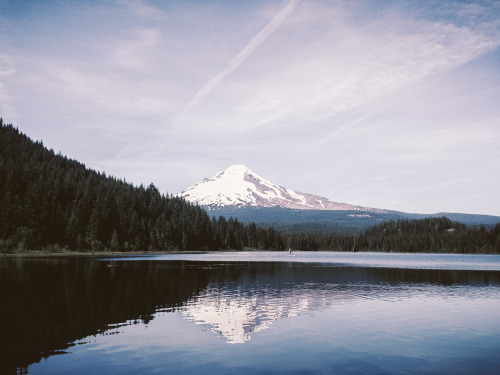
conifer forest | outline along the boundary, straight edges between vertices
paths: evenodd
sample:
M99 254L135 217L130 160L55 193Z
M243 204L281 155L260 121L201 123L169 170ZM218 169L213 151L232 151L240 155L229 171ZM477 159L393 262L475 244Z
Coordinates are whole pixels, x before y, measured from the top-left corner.
M153 184L136 186L123 180L90 169L81 163L46 148L41 141L33 141L13 126L6 124L0 118L0 252L9 253L33 250L64 251L136 251L186 251L258 249L263 250L284 250L290 247L296 250L433 252L500 253L500 223L492 227L472 227L451 221L445 217L414 220L395 220L384 222L356 234L300 230L290 233L281 233L273 227L261 227L252 222L242 224L237 218L211 217L207 211L178 197L161 194Z

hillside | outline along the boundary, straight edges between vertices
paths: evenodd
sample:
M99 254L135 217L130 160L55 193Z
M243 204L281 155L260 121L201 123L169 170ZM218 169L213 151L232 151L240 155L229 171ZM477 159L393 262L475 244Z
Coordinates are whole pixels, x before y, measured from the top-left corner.
M282 238L272 229L264 230L251 223L244 225L237 220L221 218L211 218L205 210L178 197L161 195L154 185L136 187L126 182L89 169L85 165L49 150L40 142L34 142L11 125L5 125L0 118L0 251L6 252L47 249L58 251L64 249L97 251L106 250L121 251L214 250L261 246L267 248L281 249L285 247Z
M396 211L377 212L342 210L310 210L290 209L279 207L244 207L227 206L218 208L204 207L210 215L238 218L241 223L252 222L265 227L271 225L281 232L294 232L298 231L317 232L332 231L336 233L360 233L370 227L385 222L392 220L408 219L419 220L429 218L445 217L453 222L459 222L471 227L484 225L487 229L500 223L500 217L495 216L453 213L421 214L413 214Z
M204 207L210 215L238 218L241 223L254 222L258 225L263 226L267 226L271 225L282 232L304 231L315 232L333 231L335 233L358 233L371 226L393 219L398 219L402 217L396 214L388 212L384 213L377 213L364 211L342 210L311 210L293 209L278 207L242 207L227 206L218 208Z
M204 207L210 215L238 218L240 222L253 222L262 226L272 226L284 233L304 231L321 233L327 231L337 233L358 233L370 227L390 220L409 219L422 219L434 217L443 217L472 226L482 226L491 227L500 222L500 217L495 216L454 213L422 214L415 214L377 208L371 208L335 202L323 197L308 193L302 193L276 184L259 175L245 165L232 165L210 178L206 178L177 195L193 203Z
M232 206L206 210L179 197L162 195L154 185L136 187L126 182L89 169L85 165L49 150L40 142L34 142L11 125L4 125L0 118L0 251L6 253L40 250L61 251L69 250L90 251L142 251L255 249L280 250L290 247L296 250L463 252L500 252L500 224L474 227L455 222L446 217L418 218L401 217L397 212L306 210L285 209L280 207L247 207L239 208ZM491 218L454 214L463 219L476 219L480 221Z
M292 247L310 250L355 251L413 252L470 253L500 253L500 223L488 230L483 226L476 228L471 228L461 223L454 222L444 217L413 220L403 219L387 221L369 228L363 232L354 235L326 233L321 234L308 232L297 232L290 234L290 243Z

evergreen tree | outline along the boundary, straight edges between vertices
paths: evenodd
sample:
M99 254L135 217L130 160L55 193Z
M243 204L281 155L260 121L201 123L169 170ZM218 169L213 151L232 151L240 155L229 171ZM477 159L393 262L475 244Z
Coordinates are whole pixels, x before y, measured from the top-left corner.
M42 142L34 142L11 125L5 125L0 118L0 250L6 252L51 248L66 248L74 250L133 250L137 251L156 250L237 250L245 248L282 250L288 247L298 250L320 250L351 251L355 242L355 250L363 251L446 252L500 252L500 223L492 228L481 226L477 228L454 222L444 217L415 220L400 220L381 223L357 235L336 233L330 229L307 231L292 230L286 233L270 228L260 228L254 223L243 224L234 218L211 217L201 208L172 195L162 195L154 185L135 187L127 182L87 168L82 164L45 148Z

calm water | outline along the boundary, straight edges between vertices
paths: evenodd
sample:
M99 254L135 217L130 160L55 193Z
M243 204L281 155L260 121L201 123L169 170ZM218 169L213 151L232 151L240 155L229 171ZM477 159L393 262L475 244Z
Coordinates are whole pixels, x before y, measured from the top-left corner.
M500 365L500 256L484 256L354 253L296 253L291 257L285 253L251 252L116 258L0 258L0 341L2 357L0 373L57 374L187 374L200 373L225 374L499 374Z

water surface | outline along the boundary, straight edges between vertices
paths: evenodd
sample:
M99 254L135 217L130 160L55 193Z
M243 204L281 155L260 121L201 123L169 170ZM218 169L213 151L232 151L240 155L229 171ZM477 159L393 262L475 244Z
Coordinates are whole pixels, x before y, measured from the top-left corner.
M116 258L5 258L0 260L1 279L0 290L3 356L1 373L66 374L109 373L113 374L192 373L243 373L378 374L497 373L500 363L500 256L351 253L295 253L293 257L283 253L258 252L254 253L218 253Z

